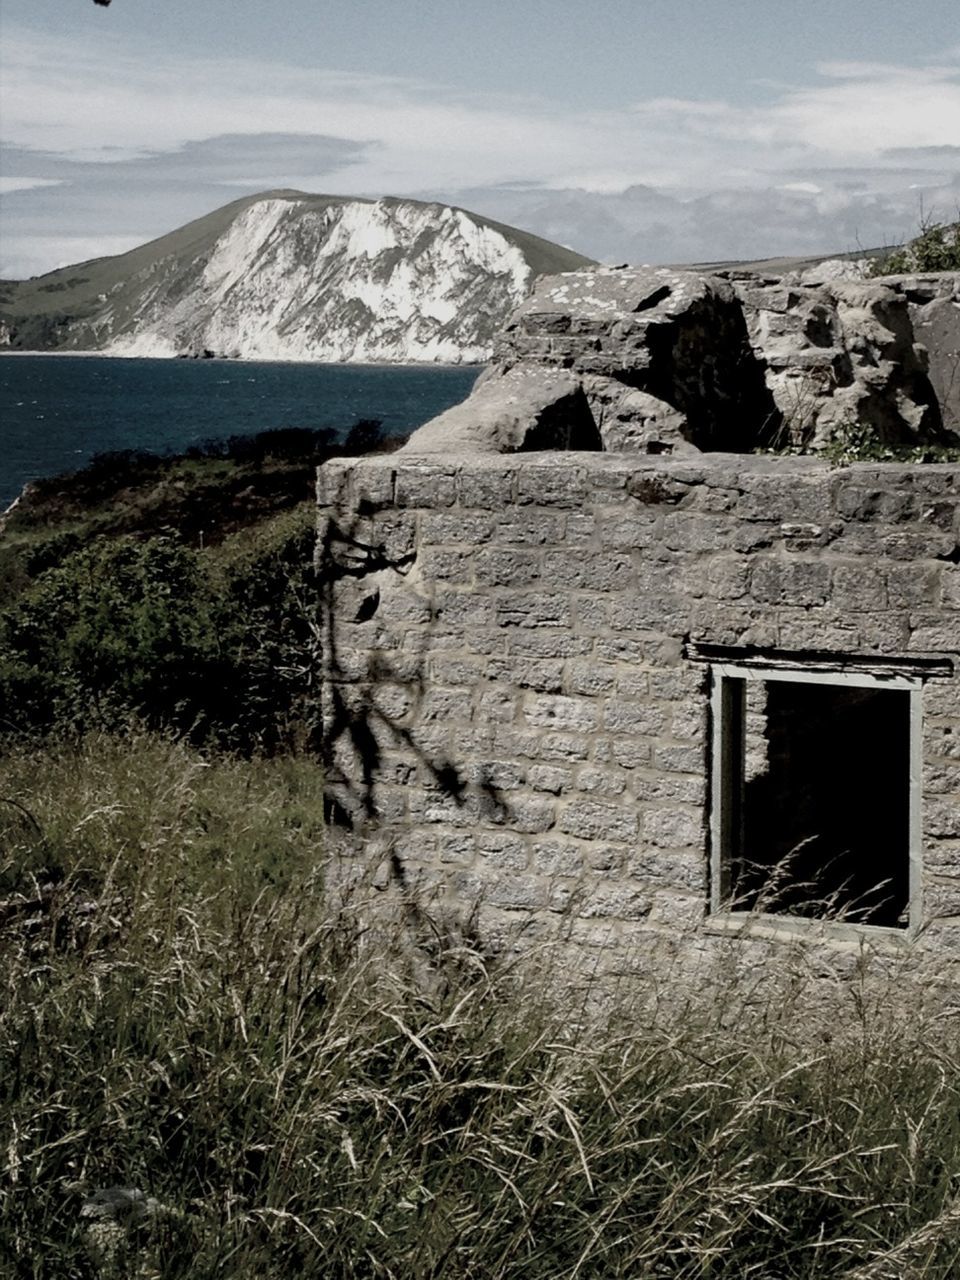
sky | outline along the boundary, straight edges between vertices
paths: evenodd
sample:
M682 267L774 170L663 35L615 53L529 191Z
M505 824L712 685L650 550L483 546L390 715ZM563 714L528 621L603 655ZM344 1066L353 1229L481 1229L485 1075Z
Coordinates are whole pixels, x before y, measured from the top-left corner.
M129 0L0 0L0 277L18 278L133 247L244 194L280 187L348 195L404 195L444 200L528 229L606 261L683 262L846 251L902 241L925 218L954 219L960 207L960 7L955 0L929 0L913 11L900 0L721 0L482 0Z

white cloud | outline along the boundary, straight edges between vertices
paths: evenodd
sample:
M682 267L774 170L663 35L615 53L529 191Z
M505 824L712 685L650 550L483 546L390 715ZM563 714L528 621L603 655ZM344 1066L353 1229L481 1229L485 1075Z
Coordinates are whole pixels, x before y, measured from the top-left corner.
M60 185L61 179L53 179L26 177L0 176L0 195L10 194L17 191L25 191L43 187Z
M749 107L719 100L658 97L607 110L577 111L558 99L464 93L449 85L233 59L200 61L187 55L163 59L101 30L87 43L54 39L8 25L0 90L0 120L14 151L7 180L18 193L7 240L30 234L31 186L62 180L55 204L42 205L49 235L94 234L91 210L95 203L105 237L143 225L145 239L222 202L238 191L284 185L369 194L450 193L527 182L542 190L541 204L575 188L613 199L630 186L654 187L684 201L720 192L704 230L703 254L710 257L718 218L735 219L733 193L757 193L786 217L767 193L780 187L785 207L797 210L804 196L841 231L842 217L876 191L906 193L912 183L947 184L960 167L950 149L960 137L960 50L942 54L936 64L912 68L857 62L824 63L809 73L807 83L762 86L767 101ZM155 182L148 218L144 194L148 181ZM903 202L878 205L886 217ZM82 185L85 200L70 198Z

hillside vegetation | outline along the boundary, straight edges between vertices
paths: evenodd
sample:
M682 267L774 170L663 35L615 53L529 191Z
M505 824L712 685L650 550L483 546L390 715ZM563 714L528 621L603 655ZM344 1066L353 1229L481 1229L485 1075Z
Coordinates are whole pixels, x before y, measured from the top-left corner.
M378 422L361 422L337 445L332 432L287 429L200 448L181 458L163 458L141 453L105 455L77 474L36 483L5 520L0 552L0 738L119 728L132 719L245 754L274 751L309 742L315 726L314 645L318 594L313 572L315 466L331 454L397 446L399 440L381 443Z

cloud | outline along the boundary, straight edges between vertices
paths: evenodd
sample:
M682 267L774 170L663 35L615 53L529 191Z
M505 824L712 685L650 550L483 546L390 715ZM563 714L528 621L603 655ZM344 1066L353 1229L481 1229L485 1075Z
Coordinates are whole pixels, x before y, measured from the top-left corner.
M10 194L17 191L26 191L46 186L59 185L60 179L30 177L0 176L0 195Z
M3 215L4 232L0 276L15 277L40 273L77 260L74 255L81 243L86 257L122 252L202 215L244 193L253 193L272 187L292 187L307 190L341 185L340 172L364 154L364 145L322 135L286 134L230 134L188 142L169 151L153 152L132 158L105 150L97 159L78 160L16 146L0 146L0 167L9 177Z
M883 160L899 163L936 166L950 165L955 166L960 165L960 145L938 145L936 146L902 147L885 149L880 154Z
M936 64L908 68L875 63L831 62L809 70L803 83L762 85L763 100L752 104L663 96L590 112L531 95L467 94L450 85L230 58L165 57L100 30L89 41L57 40L8 23L0 91L0 115L9 144L2 167L15 187L4 203L4 271L40 260L43 239L58 262L75 237L147 240L242 193L282 186L368 195L429 193L453 200L469 192L479 210L517 210L515 221L604 257L635 257L640 235L651 257L721 257L753 233L845 248L850 227L902 229L919 195L950 196L960 165L960 53L942 54Z

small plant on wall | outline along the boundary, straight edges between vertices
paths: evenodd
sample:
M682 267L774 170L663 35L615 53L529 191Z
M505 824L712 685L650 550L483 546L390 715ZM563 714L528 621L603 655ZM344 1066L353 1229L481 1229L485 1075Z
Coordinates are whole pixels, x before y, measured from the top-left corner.
M896 461L918 463L947 463L960 462L960 446L927 444L913 445L884 442L873 427L860 423L854 423L839 429L822 453L830 461L837 464L861 461L868 462Z

